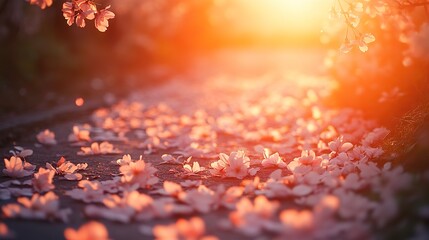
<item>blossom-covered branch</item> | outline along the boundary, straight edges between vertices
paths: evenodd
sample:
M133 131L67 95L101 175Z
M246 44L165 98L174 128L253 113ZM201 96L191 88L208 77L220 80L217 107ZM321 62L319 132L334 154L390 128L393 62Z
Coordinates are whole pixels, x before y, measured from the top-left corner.
M95 27L101 32L105 32L108 28L109 24L108 20L114 18L116 14L109 10L111 6L109 5L103 9L97 9L95 2L88 0L71 0L63 3L62 8L63 15L66 20L68 25L71 26L74 22L78 26L82 28L86 26L86 20L94 20ZM37 5L42 9L52 6L53 0L27 0L30 4Z
M363 30L363 25L367 25L369 18L369 20L378 18L386 21L390 18L407 18L409 15L409 11L413 10L414 8L421 7L427 8L429 1L415 0L355 0L351 1L345 0L336 0L332 6L330 11L329 18L336 21L343 21L346 26L346 31L344 41L340 49L344 53L350 52L354 47L358 47L360 51L364 52L368 51L368 44L375 41L374 35Z

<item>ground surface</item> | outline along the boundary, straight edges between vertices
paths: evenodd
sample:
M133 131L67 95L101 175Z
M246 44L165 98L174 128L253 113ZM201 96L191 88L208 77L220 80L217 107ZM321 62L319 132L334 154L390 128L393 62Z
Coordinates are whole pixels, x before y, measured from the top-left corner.
M376 184L371 179L384 176L382 163L371 164L361 159L348 148L346 163L336 164L332 162L341 150L328 157L332 150L326 145L344 135L344 142L351 142L356 150L368 134L378 127L376 123L363 118L356 111L328 109L321 104L324 95L328 94L332 86L330 79L323 76L319 70L322 60L322 55L303 52L297 53L274 53L259 52L230 55L226 53L198 61L188 73L171 80L161 86L135 91L114 105L93 113L79 114L60 121L41 122L29 129L18 138L8 142L1 147L1 154L8 158L12 155L8 152L16 145L35 150L33 155L26 158L30 163L44 168L46 162L56 162L62 156L74 163L88 163L88 168L82 172L83 179L103 181L112 179L120 173L119 166L111 163L128 153L136 160L141 154L144 161L151 163L159 170L156 174L160 181L149 189L140 189L140 192L148 194L155 199L161 197L150 191L162 188L163 181L182 182L186 179L202 180L202 184L213 190L223 183L225 187L240 186L242 179L214 176L208 169L188 177L184 172L182 165L160 164L162 154L184 155L183 160L190 156L203 167L210 169L210 164L219 159L219 153L229 153L243 149L253 162L250 167L261 168L256 174L264 183L275 169L282 169L282 176L295 176L295 187L301 184L311 187L311 193L288 193L286 197L276 190L261 188L259 193L281 202L279 211L291 208L300 209L315 205L310 198L321 199L325 195L336 196L341 202L337 215L347 223L338 233L347 232L345 238L363 239L378 235L377 231L371 232L373 224L383 217L375 216L375 207L354 208L356 212L345 213L346 194L335 189L341 189L356 196L368 190L378 192ZM172 224L178 216L170 216L164 219L154 218L148 221L131 221L127 223L119 223L105 219L85 216L85 209L89 204L72 199L64 193L77 187L77 181L67 181L59 176L54 176L54 191L59 197L61 208L70 208L72 212L67 223L59 221L38 221L4 218L2 219L18 239L62 239L65 227L77 228L90 219L96 219L106 225L111 239L149 239L154 238L140 231L141 226L153 227L158 224ZM195 212L184 216L201 216L206 223L206 233L224 239L248 239L246 227L227 223L234 228L227 230L219 225L227 221L232 209L221 208L204 213ZM80 146L73 146L67 140L74 125L90 124L92 142L110 141L122 153L79 156ZM302 179L308 172L300 172L287 164L300 161L301 151L311 149L319 156L325 155L329 166L314 168L310 172L317 172L316 183ZM273 152L279 152L283 162L288 166L265 166L256 160L263 160L263 155L254 148L260 144ZM35 137L42 129L49 129L55 133L58 143L53 146L34 146L37 142ZM299 237L301 232L264 229L252 236L261 239L270 239L274 236ZM358 178L351 187L344 183L348 175L355 172ZM390 203L380 194L381 201L376 201L378 209ZM126 136L121 139L106 139L105 132L112 132L114 136ZM0 201L2 207L17 201L13 198ZM319 238L338 237L337 233L326 233ZM365 211L365 216L356 219L350 215ZM394 186L387 197L393 196L400 187ZM354 166L352 170L344 171L348 161ZM334 224L333 216L325 216L325 220ZM281 180L291 191L294 185L288 185L286 180ZM1 176L0 182L9 181L9 177ZM366 177L364 171L376 173ZM96 137L104 135L104 139L96 141ZM249 173L244 179L254 179ZM336 183L329 186L328 178ZM253 198L253 193L242 196ZM365 147L377 149L376 145ZM313 210L314 217L316 222L317 214ZM352 204L355 198L347 200ZM356 236L349 229L355 229ZM333 174L337 170L342 173ZM376 153L361 153L371 155ZM363 232L361 236L357 232Z

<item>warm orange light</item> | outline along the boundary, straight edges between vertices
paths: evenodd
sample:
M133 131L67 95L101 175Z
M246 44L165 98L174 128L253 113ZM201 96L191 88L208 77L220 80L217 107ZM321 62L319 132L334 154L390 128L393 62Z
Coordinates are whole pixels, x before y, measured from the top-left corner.
M324 0L244 0L239 0L241 4L240 16L237 20L238 31L249 32L259 35L272 37L281 36L289 36L294 37L298 36L302 38L318 35L322 27L322 23L327 17L332 1Z
M84 99L82 98L76 98L75 103L76 106L81 107L84 103Z

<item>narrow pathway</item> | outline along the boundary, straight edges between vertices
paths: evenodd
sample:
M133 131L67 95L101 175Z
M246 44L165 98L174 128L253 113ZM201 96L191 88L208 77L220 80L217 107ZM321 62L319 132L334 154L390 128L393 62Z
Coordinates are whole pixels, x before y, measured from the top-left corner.
M317 64L311 63L307 67L312 69L304 74L290 62L268 70L257 69L251 74L239 74L245 69L267 61L254 56L240 55L242 61L240 67L233 67L230 58L220 57L211 62L210 72L202 60L189 75L180 76L159 87L138 91L111 107L98 109L92 115L40 127L55 132L55 138L48 132L30 131L27 136L1 148L1 153L15 165L22 164L9 152L15 144L33 150L33 154L24 157L28 164L21 169L8 167L0 178L0 202L3 211L2 220L17 239L62 239L67 227L76 228L94 219L105 225L111 239L152 239L154 233L158 238L173 239L168 234L178 234L187 239L215 236L221 239L270 239L276 237L280 239L367 239L377 236L396 220L402 210L397 196L402 191L409 188L413 182L411 175L392 165L378 161L384 150L378 145L389 131L362 117L359 112L348 109L328 109L323 104L323 99L334 85L331 80L317 73ZM27 205L22 197L38 196L36 192L51 192L44 195L48 202L59 202L60 208L43 203ZM195 217L191 222L182 221L175 224L178 218L188 219ZM201 228L201 217L206 230ZM9 176L18 177L18 183ZM48 168L46 173L38 167ZM36 169L38 176L31 176ZM35 141L38 133L39 144Z

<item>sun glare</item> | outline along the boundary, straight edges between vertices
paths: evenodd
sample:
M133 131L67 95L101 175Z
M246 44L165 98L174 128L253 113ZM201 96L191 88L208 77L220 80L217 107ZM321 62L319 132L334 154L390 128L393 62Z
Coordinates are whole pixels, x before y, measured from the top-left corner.
M254 0L240 0L245 17L244 18L240 16L241 22L238 24L242 31L252 32L259 35L270 36L282 36L291 35L298 36L301 38L312 36L319 33L323 22L330 7L331 1L323 0L270 0L266 1Z

